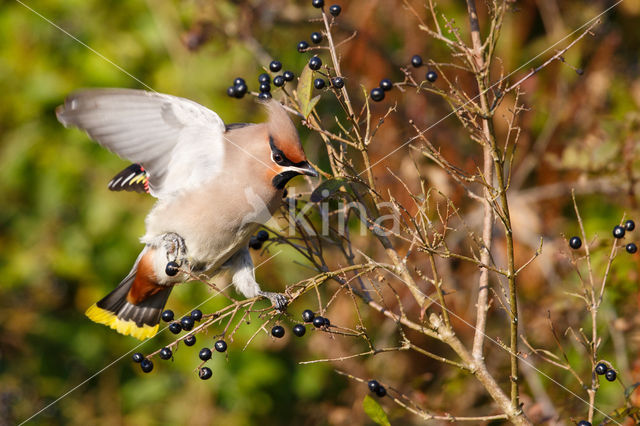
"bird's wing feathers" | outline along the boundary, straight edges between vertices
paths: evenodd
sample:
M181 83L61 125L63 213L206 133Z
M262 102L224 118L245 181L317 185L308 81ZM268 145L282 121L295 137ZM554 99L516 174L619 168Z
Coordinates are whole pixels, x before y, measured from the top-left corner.
M76 92L69 96L56 112L59 121L66 126L73 126L85 131L91 138L120 156L133 162L142 164L148 173L151 194L159 198L166 198L177 191L214 177L222 169L224 152L223 135L226 126L217 114L203 106L187 99L147 91L124 89L89 89Z
M145 169L139 164L136 163L129 166L120 172L109 182L108 187L111 191L133 191L143 193L148 193L149 191L148 175Z

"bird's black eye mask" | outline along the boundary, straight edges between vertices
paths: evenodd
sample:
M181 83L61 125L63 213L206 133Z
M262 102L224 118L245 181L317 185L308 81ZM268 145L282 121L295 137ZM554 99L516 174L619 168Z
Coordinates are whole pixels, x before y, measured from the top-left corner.
M269 141L272 153L272 158L275 163L281 166L285 167L290 166L299 167L303 167L307 165L307 161L302 161L297 163L293 163L290 159L287 158L283 151L279 149L275 146L273 137L270 134Z
M294 167L305 167L308 163L305 161L294 163L286 157L282 150L279 149L275 146L273 137L270 134L269 141L272 153L272 160L277 164L283 167L293 166ZM280 190L284 188L288 181L294 177L303 173L291 170L287 170L276 175L272 180L272 184L275 188Z

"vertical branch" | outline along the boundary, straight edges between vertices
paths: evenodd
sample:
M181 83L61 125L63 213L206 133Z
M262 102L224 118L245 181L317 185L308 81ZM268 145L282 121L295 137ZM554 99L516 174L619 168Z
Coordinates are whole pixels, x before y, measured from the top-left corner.
M472 46L469 61L474 70L479 94L481 108L483 112L483 135L484 173L487 184L491 187L493 180L492 172L488 171L493 169L497 185L494 189L499 198L500 210L500 218L504 224L507 249L507 261L510 313L510 353L511 375L511 402L513 410L520 411L519 403L518 384L518 319L516 277L512 229L506 190L503 159L496 141L492 112L489 103L487 92L489 85L489 68L491 57L485 57L480 32L480 28L474 0L467 0L467 4L471 33ZM489 189L485 188L485 213L483 235L486 245L491 239L492 224L488 225L493 215L487 209L493 197ZM489 290L480 288L477 318L483 327L486 320L486 307L479 305L486 300L481 299L482 293ZM482 351L482 339L476 334L474 341L474 350ZM495 13L493 19L500 19L505 9L503 4ZM491 37L497 37L498 31L491 32ZM488 272L486 278L481 276L481 286L483 277L488 283ZM483 255L488 254L488 250L484 250ZM491 40L487 45L492 45Z
M354 131L356 134L359 144L358 148L361 152L367 176L368 183L371 188L375 189L370 160L367 150L367 141L363 140L358 127L357 121L346 86L343 86L340 91L344 99L344 103L346 106L349 117L353 124ZM322 8L322 15L333 65L335 72L338 77L342 77L341 69L334 42L332 36L331 29L326 12ZM332 85L331 81L329 84Z

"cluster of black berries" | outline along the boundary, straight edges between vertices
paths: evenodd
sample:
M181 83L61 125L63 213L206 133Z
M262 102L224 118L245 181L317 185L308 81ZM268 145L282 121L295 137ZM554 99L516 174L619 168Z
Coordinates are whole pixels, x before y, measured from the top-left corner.
M605 375L606 380L610 381L611 382L615 381L617 377L617 374L615 370L608 367L605 363L601 362L596 365L595 369L594 369L597 375Z
M272 81L270 75L265 72L258 77L259 89L258 99L267 99L271 98L271 83L277 87L281 87L294 79L294 73L290 71L285 71L281 74L275 75ZM233 85L229 86L227 90L228 97L241 98L248 92L248 86L243 78L238 77L234 80ZM319 70L323 62L316 55L309 62L309 67L313 70ZM273 73L278 73L282 68L282 63L277 60L273 60L269 65L269 70ZM323 33L317 32L313 32L310 36L312 43L317 44L321 43L324 39ZM335 18L340 14L342 9L339 5L332 5L329 9L330 14ZM343 87L344 83L343 79L339 77L335 77L331 81L332 86L339 89ZM303 40L298 43L297 49L300 53L307 51L309 47L309 43ZM326 81L320 78L314 81L314 87L319 90L326 86ZM324 0L312 0L312 5L317 8L324 8Z
M327 317L317 316L310 310L308 309L303 311L302 316L304 323L312 323L315 328L329 328L331 325L330 321Z
M132 358L135 363L139 363L141 368L144 373L148 373L152 371L154 366L152 361L144 356L143 354L138 352L133 354Z
M211 359L213 354L212 349L205 347L200 350L198 355L200 359L205 362ZM208 366L204 366L199 369L199 377L203 380L207 380L212 377L212 371ZM220 353L224 353L227 349L227 344L224 340L220 339L215 342L214 347L215 351Z
M382 397L386 396L387 392L386 389L375 380L370 380L368 383L368 387L371 392L376 394L378 397Z
M238 77L234 80L233 85L228 87L227 92L228 97L234 97L240 99L246 94L248 90L248 86L243 78Z
M627 231L633 231L635 228L635 222L632 220L627 220L623 226L617 225L613 228L613 234L614 238L619 239L623 239ZM582 246L582 242L580 238L576 236L570 238L569 244L572 249L578 249ZM638 249L636 244L632 242L625 245L626 251L630 254L635 254Z
M196 322L201 320L203 315L199 309L194 309L190 315L185 316L178 321L174 321L174 315L173 311L169 310L165 310L161 315L162 320L170 323L169 330L174 334L179 334L182 330L187 331L192 330Z
M247 93L248 89L246 82L243 78L238 77L234 80L233 85L226 90L229 97L242 98ZM258 76L259 92L258 98L263 99L267 99L271 98L271 78L268 73L263 73ZM295 75L290 71L285 71L280 75L276 75L273 79L273 84L277 87L281 87L287 82L293 81ZM282 68L282 63L274 59L269 65L269 70L274 73L279 72Z
M436 72L432 70L428 70L425 76L425 79L430 82L433 83L436 81L438 76ZM411 63L413 67L418 68L422 66L423 62L422 58L418 55L414 55L411 60Z
M335 5L330 6L329 11L332 16L337 17L341 12L341 8L339 5L333 4ZM323 8L324 6L324 0L312 0L312 6L316 8Z
M198 309L194 309L191 314L184 317L179 321L174 321L174 313L170 310L165 310L161 315L162 320L166 322L170 322L169 328L172 333L179 334L182 330L189 331L193 329L194 324L202 319L203 313ZM153 370L153 362L141 353L135 353L132 357L134 362L139 363L143 372L148 373ZM172 359L173 351L168 347L163 347L159 353L159 357L164 360ZM184 339L185 346L193 346L197 340L194 335L190 335Z
M249 242L249 246L251 249L258 250L262 248L263 243L269 239L269 235L267 231L263 230L260 230L256 235L251 237Z
M331 326L330 319L320 316L316 316L313 311L308 309L303 311L302 318L305 323L312 323L315 328L324 328L326 329ZM292 329L293 334L299 337L304 336L306 332L306 328L304 324L296 324ZM275 325L271 331L272 336L278 338L282 338L285 333L285 329L280 325Z
M385 97L385 92L389 91L393 88L393 84L391 80L386 78L381 80L379 86L371 90L370 95L371 99L376 102L382 101ZM414 55L411 59L411 63L413 67L418 68L422 66L423 62L422 58L418 55ZM437 80L437 74L434 70L429 70L425 75L426 80L432 83Z
M380 81L379 86L371 90L370 95L372 100L378 102L383 100L385 96L385 92L390 91L393 87L393 82L389 79L386 78Z

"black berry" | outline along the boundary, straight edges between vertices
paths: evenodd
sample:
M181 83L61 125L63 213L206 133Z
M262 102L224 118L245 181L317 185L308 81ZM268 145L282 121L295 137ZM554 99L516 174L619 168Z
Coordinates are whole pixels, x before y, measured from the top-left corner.
M163 347L159 353L159 357L164 360L167 360L171 358L172 356L172 351L170 348L166 347Z
M251 237L249 243L249 247L252 249L257 250L261 249L262 245L262 242L260 241L255 237Z
M332 86L338 89L341 89L343 86L344 88L344 82L343 78L339 77L333 77L331 81Z
M212 353L212 351L208 348L202 348L199 353L199 358L204 361L211 359Z
M607 380L611 382L615 381L617 377L617 374L615 370L611 369L609 369L605 374L606 381Z
M312 32L310 36L311 41L315 44L318 44L322 42L323 38L322 34L319 32Z
M272 98L272 94L271 96L270 92L261 92L260 94L259 92L258 98L262 100L266 100Z
M383 100L385 96L384 92L381 88L377 87L371 91L370 95L372 100L376 102L382 101Z
M313 70L318 70L322 66L322 62L320 58L317 56L313 56L309 61L309 68Z
M635 254L637 251L637 247L635 243L628 243L625 248L628 253L631 254Z
M207 380L211 378L212 376L212 370L208 367L204 366L206 367L202 367L199 371L199 375L200 379L205 380Z
M418 55L414 55L411 59L411 63L414 67L418 68L418 67L422 66L423 62L422 57Z
M132 357L132 360L136 363L141 363L144 359L144 355L141 353L134 353Z
M377 391L380 387L380 383L375 380L370 380L367 384L370 391L373 392L377 392Z
M582 243L581 239L579 237L575 236L571 238L570 237L569 244L572 249L578 249L581 247Z
M315 316L315 315L312 310L307 309L302 312L302 318L304 322L308 323L313 321Z
M627 220L625 223L625 229L628 231L633 231L635 228L635 222L632 220Z
M174 334L179 334L182 330L180 323L176 322L174 322L169 325L169 330Z
M179 271L179 266L176 261L171 261L166 264L165 271L166 275L171 276L175 276Z
M234 86L229 86L227 89L227 95L230 97L236 97L236 91Z
M267 73L263 73L259 75L258 80L259 83L270 83L271 80L269 75Z
M621 226L615 226L613 230L613 235L616 239L620 239L624 237L625 233L625 228L624 228Z
M377 396L382 398L382 397L386 396L387 392L385 388L383 386L379 386L379 387L375 392Z
M184 316L180 321L181 326L183 330L188 331L190 331L193 327L195 322L193 318L190 316Z
M270 83L266 82L265 83L261 83L259 87L259 91L262 93L266 92L270 92L271 88L271 87Z
M260 230L256 235L256 239L259 241L263 242L268 240L269 239L269 235L267 231L263 230Z
M340 6L336 4L331 6L330 5L329 11L332 16L337 17L341 12L341 6Z
M306 333L306 327L302 324L297 324L293 327L292 331L296 336L301 337Z
M319 328L324 326L325 322L323 317L321 316L317 316L312 320L314 327Z
M245 83L241 83L234 86L235 93L235 97L240 98L241 98L247 93L248 89L247 85Z
M288 81L293 81L294 77L294 73L290 71L285 71L283 74L283 76L284 80L290 82Z
M142 360L140 364L141 368L144 373L148 373L152 371L153 369L153 362L150 360L146 358Z
M172 321L174 318L174 312L171 310L165 310L161 315L161 317L163 321L168 322Z
M274 76L273 83L276 87L280 87L284 85L285 83L285 79L280 75L279 75L275 77Z
M201 310L197 309L196 309L191 312L191 318L195 321L199 321L201 320L203 315Z
M300 41L297 46L297 50L301 53L305 51L309 48L309 46L308 42L304 41Z
M272 336L276 337L277 338L281 338L283 337L285 333L285 329L281 326L279 325L277 325L273 327L271 331Z
M324 0L312 0L312 6L316 8L322 8L324 5Z
M325 86L325 80L321 78L318 78L314 80L314 87L319 90L323 89Z
M246 85L246 81L242 78L239 77L234 80L233 85L236 86L243 84Z
M193 346L196 342L196 338L195 335L190 335L184 339L184 341L185 345L189 346Z
M608 368L606 364L604 363L598 363L595 368L594 371L595 369L596 374L601 375L605 374L608 370Z
M273 60L269 65L269 67L270 71L275 72L273 73L280 71L282 67L282 63L276 60Z
M577 426L591 426L593 425L589 422L585 420L582 420L578 422Z
M223 340L219 340L217 341L216 341L214 346L216 351L221 353L226 351L227 349L227 343Z
M324 326L326 327L330 327L331 325L331 323L329 319L325 317L324 320Z
M393 88L393 84L391 80L389 79L384 79L380 81L380 88L385 91L389 91Z
M426 78L428 81L432 83L436 81L438 76L436 72L432 70L431 70L426 73Z

